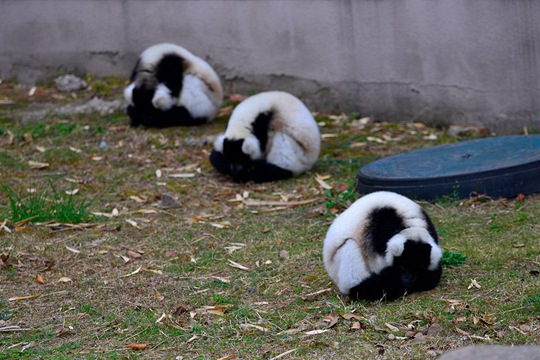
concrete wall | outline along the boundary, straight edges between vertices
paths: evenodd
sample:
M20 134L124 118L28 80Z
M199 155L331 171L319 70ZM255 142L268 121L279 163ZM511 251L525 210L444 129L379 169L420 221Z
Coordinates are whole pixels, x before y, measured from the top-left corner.
M540 129L540 0L296 0L286 1L252 0L203 1L137 0L0 0L0 77L16 76L22 82L35 81L60 70L78 73L129 74L138 54L147 46L166 41L178 43L211 62L221 76L228 91L249 92L276 89L287 90L303 99L312 110L358 112L381 120L418 121L483 125L499 133L519 132L526 126Z

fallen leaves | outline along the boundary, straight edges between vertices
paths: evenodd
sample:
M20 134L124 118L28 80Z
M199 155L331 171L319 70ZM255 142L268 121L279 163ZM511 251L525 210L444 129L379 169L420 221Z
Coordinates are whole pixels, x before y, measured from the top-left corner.
M326 189L331 189L334 188L325 181L330 176L321 176L317 174L314 178L321 188Z
M36 275L36 280L39 284L43 284L45 283L43 277L39 274Z
M305 300L311 300L320 295L324 293L328 292L332 290L331 288L328 288L307 294L302 297Z
M29 160L28 163L28 164L31 169L41 169L49 167L51 165L48 163L46 163Z
M280 250L279 253L280 258L284 259L285 260L289 260L290 258L289 253L285 250Z
M13 325L11 326L0 327L0 333L16 332L20 332L32 330L28 328L22 328L19 326L15 326Z
M271 331L267 328L258 325L246 323L244 324L240 324L240 327L246 329L255 329L264 333Z
M41 294L39 294L35 295L19 296L8 298L8 301L11 302L25 300L37 298L41 296Z
M7 226L7 224L8 220L6 219L1 223L0 224L0 232L4 231L8 233L11 233L11 231Z
M479 289L481 289L482 288L480 284L478 283L476 279L471 279L471 283L469 285L467 289L469 290L473 288L473 287Z
M250 271L250 269L249 268L245 266L235 262L229 259L228 260L228 265L234 268L236 268L245 271Z
M127 344L126 347L133 350L143 350L147 348L148 344L146 343L140 343L136 344Z
M132 226L137 229L141 229L141 228L136 221L130 219L126 219L125 221Z
M66 249L71 252L77 254L81 253L81 251L74 248L68 247L70 246L65 246Z

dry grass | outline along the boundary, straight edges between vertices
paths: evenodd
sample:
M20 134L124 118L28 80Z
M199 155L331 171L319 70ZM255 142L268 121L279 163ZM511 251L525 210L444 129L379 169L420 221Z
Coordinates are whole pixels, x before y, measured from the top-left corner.
M362 165L377 158L408 149L452 141L440 131L417 125L373 124L364 127L346 117L320 117L324 137L322 157L313 171L296 179L270 184L234 184L214 171L207 160L212 138L225 128L226 116L205 127L156 130L128 128L125 114L57 116L53 114L24 123L16 119L18 111L27 111L30 102L49 101L64 103L73 99L45 87L30 99L26 89L7 83L0 84L0 97L15 101L10 105L0 105L0 182L21 194L50 182L63 191L78 189L74 197L93 200L90 210L99 214L78 225L49 222L13 223L5 191L0 196L0 220L12 233L0 229L0 329L0 359L27 358L161 358L206 359L229 358L247 359L344 358L430 358L450 349L473 343L539 344L540 197L531 195L523 200L489 200L471 203L451 199L423 205L438 227L443 248L467 256L466 264L444 270L441 285L433 291L411 295L390 303L350 303L340 295L323 270L321 258L322 240L335 212L344 210L338 200ZM181 207L164 209L159 206L164 193L176 197ZM334 188L329 196L315 179L315 174L330 175L325 181ZM89 99L95 91L77 92L78 99ZM40 169L29 166L29 161L49 164ZM129 344L146 344L145 350L133 350ZM437 140L425 140L428 134L438 134Z

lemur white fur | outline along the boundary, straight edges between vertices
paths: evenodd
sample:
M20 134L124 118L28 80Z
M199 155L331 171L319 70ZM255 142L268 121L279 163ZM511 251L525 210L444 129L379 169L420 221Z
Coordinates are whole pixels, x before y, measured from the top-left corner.
M404 196L391 192L380 191L363 196L355 202L345 211L336 218L328 230L323 247L323 259L325 267L330 277L336 284L341 292L347 295L351 289L372 275L380 272L393 264L395 258L400 256L404 250L404 245L407 239L417 239L431 245L431 250L429 270L433 270L437 268L442 257L442 250L428 231L428 224L422 209L418 204ZM374 209L386 207L395 209L405 225L405 229L388 239L385 256L374 253L366 253L366 247L361 245L367 240L362 236L369 223L369 215Z
M135 87L140 77L151 76L147 73L140 73L141 70L150 72L154 71L157 65L164 56L170 54L175 54L181 57L185 63L181 92L178 98L171 96L170 90L163 84L157 84L156 90L152 102L153 106L157 109L167 111L176 105L185 107L194 118L207 118L209 122L216 117L223 100L223 91L219 77L212 67L205 61L184 48L180 46L170 43L161 43L149 47L142 52L139 58L138 73L133 81L124 90L124 97L128 104L133 105L132 94Z
M310 169L317 160L320 152L320 135L318 127L313 117L308 109L299 99L288 93L279 91L269 91L252 96L240 103L233 111L225 133L219 136L213 144L216 151L223 152L223 139L236 140L244 140L241 150L253 160L263 159L270 163L292 172L295 176ZM268 111L273 111L273 118L268 136L268 142L265 150L261 151L259 140L252 132L252 124L258 115Z

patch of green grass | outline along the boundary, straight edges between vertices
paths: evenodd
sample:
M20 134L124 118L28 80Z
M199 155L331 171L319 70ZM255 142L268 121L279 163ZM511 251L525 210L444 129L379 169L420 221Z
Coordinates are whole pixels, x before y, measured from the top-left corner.
M524 304L534 313L539 313L540 311L540 292L539 292L534 295L530 296L527 296L524 300Z
M326 208L330 211L342 211L346 209L358 198L358 194L356 190L355 184L348 180L348 184L347 188L341 191L333 189L325 189L325 194L326 198L325 203Z
M92 201L85 197L73 193L73 191L57 190L49 180L48 187L34 190L26 195L18 194L10 187L5 184L2 188L8 197L11 211L11 218L12 222L17 222L23 220L30 219L35 222L58 221L62 223L68 223L75 224L87 221L92 217L89 211Z
M117 75L112 75L100 77L97 77L91 74L87 74L84 78L88 85L88 90L92 91L97 95L101 97L110 97L116 95L121 92L124 87L128 85L128 80L125 76Z
M5 300L0 300L0 320L8 320L10 317L11 319L11 312L9 309Z
M539 308L538 275L540 196L530 195L520 201L485 199L471 203L454 197L433 203L421 202L436 226L446 255L441 284L431 291L409 294L392 302L351 302L341 294L326 273L322 261L322 243L334 210L342 211L357 197L352 182L360 167L379 158L407 150L453 141L440 130L403 124L373 123L360 128L347 119L361 115L316 118L325 124L321 131L331 135L322 141L321 158L310 173L289 180L263 184L235 184L212 169L207 157L212 145L200 140L224 131L228 116L200 127L160 129L111 128L111 124L129 123L125 114L100 115L96 113L59 117L37 124L3 123L3 141L15 133L15 141L2 149L9 163L0 170L1 183L8 185L17 204L43 192L44 208L68 197L60 182L67 180L82 190L72 198L94 197L96 210L106 213L117 207L120 215L96 227L50 227L45 223L31 225L10 233L0 230L0 254L11 253L7 264L0 263L0 286L10 296L41 295L35 298L11 302L1 295L0 316L7 325L23 325L32 331L2 334L0 353L3 358L64 358L143 359L158 358L215 359L233 355L238 358L269 359L294 349L286 358L434 358L447 350L476 342L500 344L540 344L536 330ZM317 200L303 207L251 206L234 200L237 193L259 202ZM93 89L78 92L78 100L107 92L121 96L120 85L104 80ZM441 331L417 344L406 332L424 332L435 322ZM194 163L200 170L193 179L176 179L168 176ZM179 198L180 208L160 209L159 197L168 192ZM8 193L0 191L0 223L11 218ZM51 162L61 158L61 167L35 170L24 166L30 160ZM328 193L312 178L315 174L326 175L334 190ZM148 343L146 351L135 351L126 348L129 343ZM71 146L82 150L79 160L63 150ZM327 329L327 318L336 313L338 322ZM425 141L424 136L436 132L437 141ZM155 169L164 169L162 179L156 179ZM43 276L45 284L35 282L36 272ZM247 270L233 267L229 260L245 266ZM27 195L25 187L35 187L38 191ZM21 352L22 346L32 342L37 344ZM380 138L383 142L367 141L369 136ZM347 319L342 316L352 313L360 318ZM236 250L231 249L231 243L242 243ZM211 226L228 222L224 229ZM65 283L58 280L63 276L72 280ZM457 329L467 331L471 336L463 336ZM130 225L126 220L137 221L138 227ZM130 258L133 250L141 257ZM471 286L473 278L481 287ZM361 328L351 328L357 320ZM70 329L59 336L59 329ZM107 148L98 147L103 140Z
M6 151L2 150L0 150L0 163L1 165L4 169L19 170L27 169L28 165L22 162L13 155Z
M61 147L61 148L48 149L43 153L42 157L43 161L54 164L73 164L80 161L82 158L80 154L69 149Z
M445 251L444 250L443 255L441 262L443 267L454 267L465 263L466 259L466 257L462 255L462 254L458 252Z

